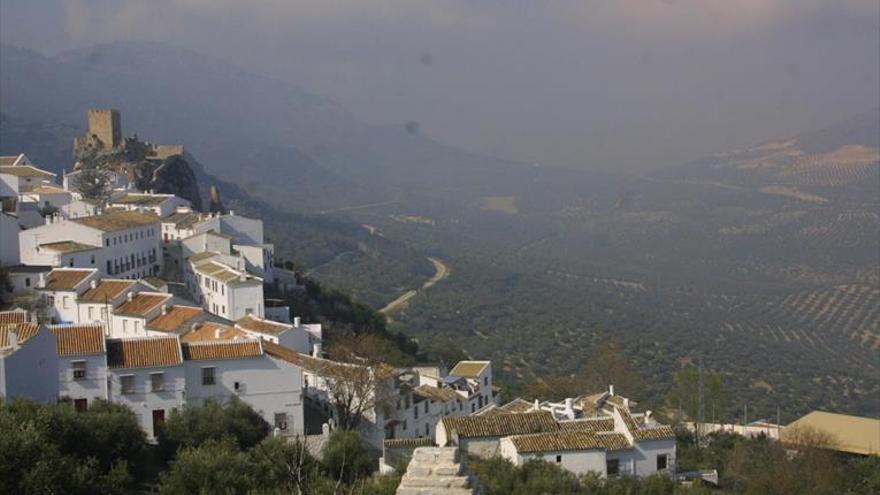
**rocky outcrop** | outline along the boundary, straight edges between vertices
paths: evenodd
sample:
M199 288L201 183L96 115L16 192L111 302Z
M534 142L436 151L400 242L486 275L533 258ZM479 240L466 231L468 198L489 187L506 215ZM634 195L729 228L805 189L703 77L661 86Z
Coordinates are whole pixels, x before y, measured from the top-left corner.
M476 479L468 474L464 466L460 461L456 447L421 447L416 449L397 490L396 495L478 495L480 492L476 486Z
M136 163L131 170L136 188L145 191L174 194L190 201L195 209L202 210L201 196L199 190L199 183L195 173L184 155L173 155L161 160L146 160Z

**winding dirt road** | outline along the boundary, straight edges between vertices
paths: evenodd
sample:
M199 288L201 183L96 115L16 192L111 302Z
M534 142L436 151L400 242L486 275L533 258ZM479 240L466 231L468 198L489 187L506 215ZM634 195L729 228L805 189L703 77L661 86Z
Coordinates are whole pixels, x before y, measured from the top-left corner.
M449 276L451 270L440 259L430 257L426 258L434 265L435 270L435 274L429 279L418 289L413 289L406 292L386 305L386 306L379 310L380 313L387 315L398 309L407 303L410 299L414 297L420 292L428 289Z

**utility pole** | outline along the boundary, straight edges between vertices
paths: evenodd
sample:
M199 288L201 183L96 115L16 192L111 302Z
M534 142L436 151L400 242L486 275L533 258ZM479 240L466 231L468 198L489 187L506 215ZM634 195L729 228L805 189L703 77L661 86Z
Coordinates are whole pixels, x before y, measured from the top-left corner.
M698 371L698 402L696 437L697 447L701 447L701 440L700 429L702 428L704 421L704 390L703 367L703 363L702 356L700 356Z

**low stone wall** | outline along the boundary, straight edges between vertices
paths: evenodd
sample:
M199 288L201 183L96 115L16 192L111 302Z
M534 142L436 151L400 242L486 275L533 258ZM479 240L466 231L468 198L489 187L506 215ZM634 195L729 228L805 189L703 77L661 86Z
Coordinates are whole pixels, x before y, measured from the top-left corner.
M408 465L412 458L415 448L435 446L432 438L400 438L398 439L384 439L382 457L380 460L380 472L387 473L395 471L398 466L403 465Z

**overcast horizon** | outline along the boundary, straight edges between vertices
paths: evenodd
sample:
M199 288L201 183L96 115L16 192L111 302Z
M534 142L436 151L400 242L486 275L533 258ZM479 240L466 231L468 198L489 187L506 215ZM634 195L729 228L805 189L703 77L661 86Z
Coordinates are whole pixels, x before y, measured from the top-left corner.
M761 0L554 1L541 3L488 1L411 2L406 0L318 2L266 1L245 5L229 0L75 0L3 2L0 41L50 54L68 49L115 41L158 41L205 53L258 73L273 76L339 102L362 121L380 124L415 122L431 138L476 152L529 162L599 169L646 170L685 162L712 152L729 150L822 127L880 105L880 8L877 1Z

